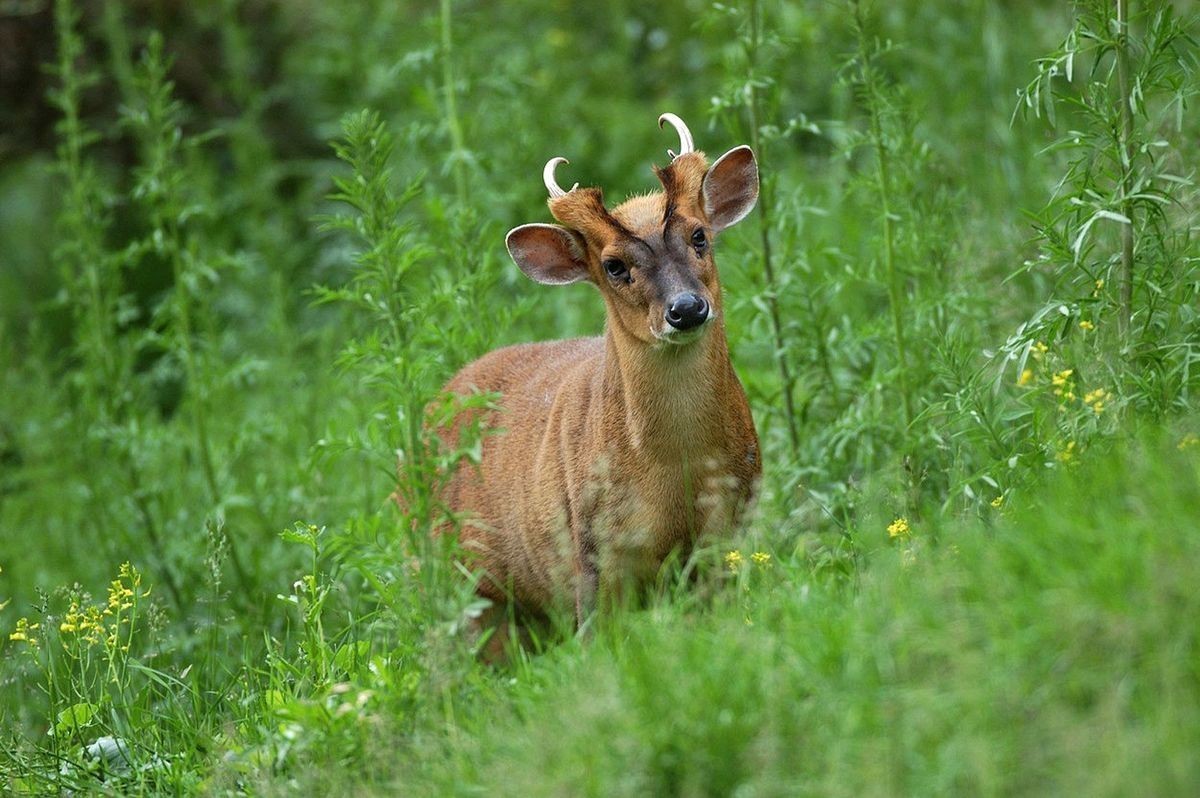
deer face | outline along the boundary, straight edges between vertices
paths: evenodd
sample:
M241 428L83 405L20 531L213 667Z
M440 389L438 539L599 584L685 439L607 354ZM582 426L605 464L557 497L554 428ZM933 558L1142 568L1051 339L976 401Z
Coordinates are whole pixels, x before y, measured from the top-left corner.
M758 192L757 167L751 150L743 146L727 152L709 169L703 154L691 150L691 135L675 116L663 116L680 130L683 150L667 168L656 170L664 192L632 199L609 212L598 188L561 190L553 179L554 168L564 159L551 159L545 172L552 213L564 225L528 224L510 231L506 242L512 258L527 275L540 283L559 284L588 280L598 287L606 301L609 323L619 327L636 340L655 347L685 345L701 338L721 311L721 292L711 244L720 231L742 219L754 207Z
M620 226L619 234L611 237L598 251L598 268L589 268L589 277L601 290L608 306L610 323L620 326L634 338L652 345L681 345L697 340L720 313L721 293L711 247L712 232L703 219L678 210L666 213L662 195L629 201L612 213Z

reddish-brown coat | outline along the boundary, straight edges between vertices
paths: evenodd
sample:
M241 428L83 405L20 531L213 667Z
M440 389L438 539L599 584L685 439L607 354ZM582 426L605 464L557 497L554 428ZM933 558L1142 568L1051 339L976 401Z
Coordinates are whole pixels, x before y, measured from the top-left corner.
M691 265L717 313L700 337L680 346L655 340L654 315L662 316L652 267L639 272L639 287L610 285L600 265L622 238L663 239L667 202L675 203L680 225L708 225L702 188L708 165L700 152L679 156L661 175L665 192L634 198L608 212L597 189L579 189L549 202L554 216L570 230L586 255L578 264L605 297L608 319L603 337L512 346L492 352L464 368L445 386L450 393L498 392L498 410L481 411L485 425L501 431L484 437L480 466L464 465L451 478L443 496L452 509L469 515L459 533L472 569L482 574L478 591L499 604L513 599L524 609L543 614L554 608L574 609L580 623L595 605L597 593L617 592L646 583L674 550L686 551L702 536L729 532L751 500L761 472L758 440L745 394L730 362L719 283L710 252ZM466 414L442 433L452 439L470 419Z

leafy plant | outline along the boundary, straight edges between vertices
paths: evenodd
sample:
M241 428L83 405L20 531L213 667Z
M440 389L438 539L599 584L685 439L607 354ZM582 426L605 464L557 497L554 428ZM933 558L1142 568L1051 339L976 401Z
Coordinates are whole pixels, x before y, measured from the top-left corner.
M1018 113L1040 117L1061 131L1049 150L1066 156L1065 171L1046 207L1035 218L1041 254L1026 267L1052 271L1061 294L1050 303L1063 309L1061 314L1040 313L1024 330L1025 351L1017 353L1020 366L1033 340L1057 338L1078 340L1076 350L1116 377L1127 400L1160 413L1172 408L1190 389L1194 347L1195 258L1190 255L1196 188L1191 162L1194 154L1182 111L1197 93L1194 20L1180 19L1169 2L1136 3L1120 2L1077 2L1074 24L1056 51L1038 61L1038 75L1021 91ZM1117 354L1128 362L1123 368L1109 358Z

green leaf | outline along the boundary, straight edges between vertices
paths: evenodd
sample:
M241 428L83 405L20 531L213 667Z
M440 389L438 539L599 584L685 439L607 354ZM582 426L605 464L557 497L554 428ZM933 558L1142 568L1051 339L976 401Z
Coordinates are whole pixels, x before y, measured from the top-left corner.
M81 702L72 705L58 713L53 730L55 736L72 733L92 723L99 709L98 705L88 702Z
M340 647L334 655L332 662L335 668L349 675L354 673L367 662L370 645L367 640L359 640Z

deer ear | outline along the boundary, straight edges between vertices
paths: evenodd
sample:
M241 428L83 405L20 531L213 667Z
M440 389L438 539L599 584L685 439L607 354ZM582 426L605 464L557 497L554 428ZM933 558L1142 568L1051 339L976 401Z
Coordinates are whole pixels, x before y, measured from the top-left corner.
M728 151L715 162L705 175L702 186L704 209L714 233L740 222L755 206L759 191L759 179L756 161L752 151L748 146L743 145Z
M585 245L577 233L558 225L535 223L514 228L506 235L506 245L511 258L527 276L539 283L553 285L574 283L588 278Z

